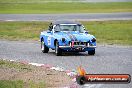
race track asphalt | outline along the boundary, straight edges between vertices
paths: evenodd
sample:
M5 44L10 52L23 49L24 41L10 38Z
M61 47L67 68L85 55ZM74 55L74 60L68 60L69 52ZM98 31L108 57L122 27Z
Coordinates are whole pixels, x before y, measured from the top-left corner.
M132 12L121 12L119 13L77 13L73 14L75 13L67 14L0 14L0 21L47 21L62 20L69 20L84 21L98 21L113 20L132 20Z
M0 40L0 59L11 59L21 61L35 62L36 63L50 64L54 66L58 66L63 67L66 69L72 70L74 69L75 71L80 64L85 70L86 68L87 73L92 74L104 74L128 74L132 75L132 46L122 46L114 45L98 44L96 50L96 54L93 56L91 56L86 53L67 53L62 55L64 56L56 56L53 50L50 50L49 53L42 53L40 47L40 42L36 41L12 41ZM132 88L132 83L128 84L89 84L82 86L79 87L81 88Z

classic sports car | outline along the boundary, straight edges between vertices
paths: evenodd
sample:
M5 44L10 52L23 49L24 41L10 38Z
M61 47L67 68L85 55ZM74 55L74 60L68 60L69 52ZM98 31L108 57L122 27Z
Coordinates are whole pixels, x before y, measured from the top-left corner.
M57 56L62 55L62 52L71 52L69 51L76 52L83 52L88 51L89 56L90 55L94 55L95 54L96 42L96 38L92 35L87 32L82 24L77 22L65 21L54 21L56 22L52 22L49 26L48 30L46 31L41 32L40 37L41 45L41 49L43 53L48 53L49 49L50 48L54 50L55 50L55 52Z

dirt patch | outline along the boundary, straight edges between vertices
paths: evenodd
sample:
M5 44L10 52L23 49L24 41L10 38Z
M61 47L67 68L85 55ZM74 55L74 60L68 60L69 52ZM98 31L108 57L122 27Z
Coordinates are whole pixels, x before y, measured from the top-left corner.
M25 67L21 67L23 68L19 67L19 68L7 66L8 65L0 65L0 80L23 80L24 82L24 88L29 88L29 82L31 82L35 83L44 82L46 84L46 88L48 87L53 88L64 87L70 85L72 83L71 78L67 76L65 72L61 72L53 70L51 70L48 68L43 67L39 67L28 65L28 68L27 66ZM14 64L17 62L12 62L9 64L13 63ZM21 65L20 62L19 64Z

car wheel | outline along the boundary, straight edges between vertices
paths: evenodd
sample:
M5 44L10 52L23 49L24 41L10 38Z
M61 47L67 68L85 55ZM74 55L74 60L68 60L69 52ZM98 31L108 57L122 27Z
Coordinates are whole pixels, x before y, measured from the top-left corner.
M84 85L86 82L86 78L83 76L79 76L76 78L76 82L80 85Z
M62 55L62 51L59 47L58 41L56 41L55 50L55 54L58 56Z
M88 51L89 56L90 55L94 55L95 53L95 48L94 50Z
M49 49L45 44L44 41L41 41L41 49L43 53L48 53Z

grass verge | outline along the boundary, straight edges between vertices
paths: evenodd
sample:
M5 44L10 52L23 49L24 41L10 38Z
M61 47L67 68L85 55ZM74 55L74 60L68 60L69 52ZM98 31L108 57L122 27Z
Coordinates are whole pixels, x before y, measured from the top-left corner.
M34 14L50 13L95 13L106 12L104 13L109 12L132 12L132 2L120 2L98 3L76 3L78 2L70 3L62 2L58 3L54 2L40 3L19 3L19 1L18 1L15 3L2 3L3 0L0 3L0 13L3 14L31 14L36 13Z
M22 63L20 63L9 61L1 60L0 58L0 88L39 88L56 87L56 88L70 84L71 80L64 72L60 72L52 70L42 67L38 67Z
M99 21L97 22L81 22L86 28L89 32L91 34L95 35L97 39L97 42L100 43L118 44L123 44L132 45L132 26L131 28L132 21L105 21L99 22ZM26 39L33 40L39 40L39 36L41 31L46 30L48 28L49 22L0 22L0 39L17 40L28 40Z
M8 61L0 60L0 68L6 67L9 68L17 69L19 71L29 71L33 70L32 66L30 65L29 65L18 63Z
M0 88L23 88L24 82L21 80L14 81L4 80L0 80Z
M15 76L16 75L18 75L31 72L37 69L38 68L32 67L34 66L19 63L13 62L2 60L0 60L0 72L1 70L0 75L1 75L0 80L0 88L26 88L24 87L28 88L26 87L31 88L46 88L46 84L45 86L44 80L43 82L36 80L23 81L25 80L21 78L25 76L23 75L22 77L20 76L19 75L17 79ZM4 77L3 75L2 73L4 73Z
M92 34L96 36L97 40L98 43L102 43L115 44L130 45L132 45L132 35L131 37L132 33L132 29L131 27L132 21L104 21L102 22L82 22L85 26L90 32L90 34Z
M45 85L43 82L40 82L41 83L29 82L27 86L25 86L25 84L23 80L0 80L0 88L46 88ZM25 87L24 87L25 86Z

